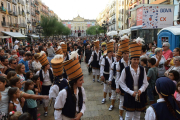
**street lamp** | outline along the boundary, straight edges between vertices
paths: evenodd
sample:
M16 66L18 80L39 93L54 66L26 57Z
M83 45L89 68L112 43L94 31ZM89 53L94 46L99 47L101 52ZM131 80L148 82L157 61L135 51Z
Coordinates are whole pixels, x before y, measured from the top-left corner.
M105 31L108 25L108 23L104 20L102 25L104 28L104 37L105 35Z
M38 33L41 41L40 33L41 34L43 28L39 25L36 27L37 34Z
M97 26L96 28L96 39L97 37Z

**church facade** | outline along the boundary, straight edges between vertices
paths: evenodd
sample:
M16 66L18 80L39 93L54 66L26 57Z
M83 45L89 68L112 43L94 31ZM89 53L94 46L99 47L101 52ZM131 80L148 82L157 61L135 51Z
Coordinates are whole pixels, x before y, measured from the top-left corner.
M63 25L69 28L70 30L71 28L71 36L81 37L86 36L86 32L87 28L89 28L91 26L95 26L96 24L96 20L92 20L86 19L83 18L78 15L77 17L72 19L73 20L62 20Z

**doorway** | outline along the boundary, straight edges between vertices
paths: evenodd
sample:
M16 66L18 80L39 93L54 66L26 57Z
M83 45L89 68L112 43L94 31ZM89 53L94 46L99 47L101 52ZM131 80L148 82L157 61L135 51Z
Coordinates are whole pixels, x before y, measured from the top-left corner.
M78 37L81 36L81 33L78 33Z

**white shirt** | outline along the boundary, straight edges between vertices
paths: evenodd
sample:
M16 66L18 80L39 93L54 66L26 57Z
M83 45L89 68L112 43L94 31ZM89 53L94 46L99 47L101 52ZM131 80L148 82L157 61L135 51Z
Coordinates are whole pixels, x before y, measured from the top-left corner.
M49 91L49 99L54 98L56 98L58 96L59 90L59 86L55 84L56 85L51 86L51 87ZM60 79L60 81L64 80L62 79L64 78ZM67 82L68 82L68 81L67 80Z
M116 72L117 70L116 75L116 80L115 81L117 90L119 87L119 82L118 82L120 79L120 66L119 62L117 62L116 67ZM121 60L121 63L125 64L124 65L124 67L126 67L130 65L130 60L128 60L128 65L125 61L123 57Z
M105 58L103 58L101 62L100 71L100 76L103 76L105 63ZM112 56L110 60L108 56L106 56L107 61L108 60L110 67L109 68L109 72L111 69L111 65L113 61L112 60ZM114 59L113 57L114 61L116 61L115 57Z
M47 70L46 75L43 69L42 71L43 81L42 85L48 86L52 84L52 83L49 76L49 70ZM41 70L37 71L36 75L39 75L40 71ZM52 68L50 68L52 72L53 72Z
M67 58L68 55L69 59L70 59L69 53L64 59L65 62Z
M38 61L37 63L35 60L32 62L32 66L34 70L38 70L41 69L42 66L40 62Z
M150 105L146 111L145 118L145 120L156 120L156 117L154 109L153 109ZM157 103L166 101L163 99L165 98L161 98L157 100Z
M60 91L55 101L54 108L57 109L63 108L66 102L67 95L67 91L64 89ZM86 109L85 103L86 97L85 91L83 87L81 87L82 91L83 99L83 104L82 108L80 112L84 114L84 113ZM55 120L62 120L62 115L63 117L62 112L62 110L55 110L54 112L54 116ZM76 112L79 111L78 102L78 100L79 96L78 98L79 89L77 89L77 91L76 95L75 95L77 100L76 103Z
M114 61L111 66L110 74L109 77L109 81L112 81L114 79L112 78L116 76L113 75L114 68L114 64L115 65L119 62Z
M164 65L166 61L165 57L162 55L160 62L159 60L158 73L158 77L160 77L164 76L164 74L166 70ZM157 63L158 60L155 55L150 58L155 58Z
M96 51L97 50L93 51L90 58L88 62L88 65L90 65L90 64L93 60L94 54L98 55L97 56L97 61L101 61L99 59L99 52L101 51L96 52Z
M11 87L6 87L4 91L0 91L2 98L1 96L0 105L0 111L6 114L8 114L9 98L8 93L8 92Z
M129 95L133 95L134 91L130 90L131 89L127 87L125 79L126 79L126 76L125 69L123 69L120 79L118 82L119 82L119 84L121 87L125 92L131 94ZM135 71L131 66L130 64L130 71L132 75L134 83L134 86L138 87L136 86L138 86L138 82L140 73L140 67L138 67L137 72L137 74ZM144 76L143 83L139 90L142 92L144 92L148 86L149 84L147 80L146 72L144 68Z
M20 47L17 45L15 45L14 48L16 50Z

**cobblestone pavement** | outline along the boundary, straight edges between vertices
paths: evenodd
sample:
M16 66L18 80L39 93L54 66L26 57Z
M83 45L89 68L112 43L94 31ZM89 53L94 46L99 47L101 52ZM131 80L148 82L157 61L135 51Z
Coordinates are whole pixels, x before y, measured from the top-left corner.
M103 97L103 85L102 85L96 81L94 84L92 81L92 75L89 75L86 65L83 61L81 64L81 66L83 71L84 77L84 82L83 86L85 89L87 98L86 103L86 109L85 113L82 118L81 120L119 120L119 111L118 106L119 102L118 98L115 103L115 108L112 110L114 111L109 111L108 109L111 103L109 100L110 99L106 99L106 103L105 104L101 104L101 101ZM43 105L40 105L38 111L41 115L39 118L42 120L53 120L54 118L53 114L54 110L53 111L53 106L49 107L48 112L48 116L46 117L44 117L44 112L42 106ZM144 120L144 113L142 113L141 116L141 120ZM108 98L108 96L106 97Z

